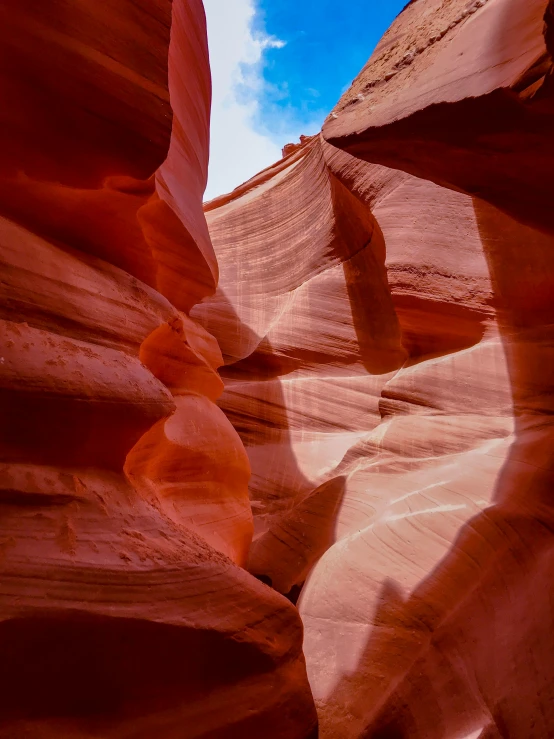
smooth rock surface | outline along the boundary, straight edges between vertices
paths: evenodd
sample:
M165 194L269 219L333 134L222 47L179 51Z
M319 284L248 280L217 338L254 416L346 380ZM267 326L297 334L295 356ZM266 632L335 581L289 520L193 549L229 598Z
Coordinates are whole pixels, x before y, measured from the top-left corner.
M302 624L292 604L243 570L252 536L252 518L247 490L250 468L242 442L215 402L224 388L216 369L223 361L215 338L187 315L191 306L216 289L217 267L202 208L208 157L210 82L204 15L201 0L26 3L0 2L0 150L0 399L2 410L0 431L0 737L208 738L311 737L317 722L302 653Z
M395 22L362 72L328 118L321 135L284 150L285 158L230 194L204 206L222 277L217 292L193 310L220 342L226 364L221 405L243 438L253 470L250 490L256 527L248 568L298 604L304 623L307 667L320 718L320 736L330 739L546 737L554 733L552 678L552 574L554 546L551 497L554 291L552 200L552 4L542 0L488 0L484 2L413 0Z
M143 739L401 739L543 739L554 735L553 599L554 229L552 202L554 95L552 68L554 3L547 0L411 0L324 124L322 133L283 148L284 158L232 192L201 206L208 164L210 80L202 0L119 0L21 4L7 0L0 4L0 148L0 402L0 661L4 678L0 698L0 737Z

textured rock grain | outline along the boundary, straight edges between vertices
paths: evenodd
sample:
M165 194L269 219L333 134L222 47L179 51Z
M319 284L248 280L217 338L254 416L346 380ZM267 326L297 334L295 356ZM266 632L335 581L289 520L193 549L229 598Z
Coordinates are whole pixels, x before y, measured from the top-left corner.
M249 569L297 602L305 625L305 650L311 686L319 710L320 735L328 739L543 737L554 735L551 580L553 563L552 435L554 284L552 201L552 5L545 0L415 1L406 7L324 125L322 135L284 149L285 158L230 194L206 205L207 217L221 271L219 290L194 310L223 345L225 390L220 403L244 441L254 473L250 488L255 524Z
M554 251L552 196L554 92L552 70L554 4L545 0L411 0L327 120L321 133L284 147L284 158L232 192L201 207L207 172L210 80L201 0L119 0L20 4L7 0L0 4L0 147L0 343L0 661L4 677L0 701L0 737L171 739L316 739L329 739L543 739L554 735L553 577Z
M242 569L253 532L248 493L249 463L239 437L215 402L224 388L216 369L223 361L216 340L188 315L191 306L216 289L217 267L201 203L207 172L210 83L204 16L201 0L120 0L21 4L7 0L0 4L0 147L0 253L2 276L0 284L0 587L0 736L140 738L307 737L317 723L301 650L302 626L293 606Z

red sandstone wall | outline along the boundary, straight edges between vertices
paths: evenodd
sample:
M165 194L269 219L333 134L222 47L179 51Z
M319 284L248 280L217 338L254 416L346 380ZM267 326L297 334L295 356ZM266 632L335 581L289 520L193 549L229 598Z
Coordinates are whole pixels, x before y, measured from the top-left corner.
M210 82L201 0L123 0L46 3L0 2L0 113L1 405L0 470L0 737L315 738L314 694L324 739L495 739L542 739L554 735L553 684L552 348L553 302L551 3L541 0L412 0L318 134L237 190L201 208L207 168ZM310 687L302 653L302 626L296 610L276 590L299 602ZM273 590L252 577L241 565L273 585Z
M414 1L397 19L358 78L327 119L322 133L231 194L206 205L206 214L221 273L219 289L193 312L219 338L226 364L221 405L245 442L253 473L250 490L256 527L248 567L294 600L305 581L298 604L305 626L304 648L322 736L329 739L546 737L554 735L552 626L553 524L551 505L553 264L551 10L546 0Z
M48 737L307 737L316 722L301 652L302 628L294 607L238 566L245 562L253 531L247 491L249 464L239 437L215 402L224 388L216 370L223 360L216 340L187 315L192 305L216 289L217 266L201 205L207 170L210 82L204 16L201 0L123 0L45 3L0 2L0 193L1 327L0 390L2 413L0 443L0 737Z

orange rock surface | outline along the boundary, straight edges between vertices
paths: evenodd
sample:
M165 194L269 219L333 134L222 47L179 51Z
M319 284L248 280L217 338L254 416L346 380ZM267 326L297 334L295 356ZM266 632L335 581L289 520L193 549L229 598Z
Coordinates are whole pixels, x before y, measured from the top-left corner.
M241 187L204 207L221 275L218 291L193 309L193 314L218 339L224 356L225 391L219 403L242 436L252 465L251 497L256 529L247 567L298 604L305 626L304 653L324 739L481 739L554 737L552 578L554 574L552 429L554 252L551 198L553 99L551 63L553 10L547 0L413 0L395 22L358 78L327 119L321 135L284 150L285 158Z
M243 570L252 534L252 516L248 497L249 463L238 435L215 402L224 388L216 370L223 360L216 340L188 315L191 306L216 289L217 266L202 208L208 157L210 78L202 0L124 0L42 3L0 2L0 143L2 154L0 169L0 394L2 411L0 449L0 737L179 737L308 737L317 724L301 649L303 628L294 606Z
M210 82L202 0L122 0L45 3L0 3L0 121L1 397L0 482L0 737L171 739L544 739L554 735L553 538L554 226L552 219L554 3L547 0L411 0L316 136L285 146L283 160L202 208L208 157Z

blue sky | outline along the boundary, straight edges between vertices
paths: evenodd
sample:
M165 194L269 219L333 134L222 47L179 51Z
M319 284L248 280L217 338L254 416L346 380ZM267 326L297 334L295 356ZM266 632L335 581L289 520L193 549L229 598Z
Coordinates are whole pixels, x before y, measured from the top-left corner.
M313 125L316 120L320 125L341 95L366 62L375 46L396 16L406 4L406 0L285 0L258 0L254 28L284 42L283 48L268 48L265 53L263 75L267 83L260 105L260 126L266 124L269 130L277 136L280 132L278 114L280 108L298 123Z
M280 158L280 150L285 143L298 140L299 135L315 133L340 96L365 63L381 36L408 0L260 0L204 0L207 16L213 88L211 158L207 199L228 191Z

